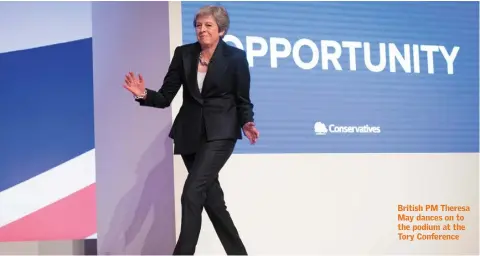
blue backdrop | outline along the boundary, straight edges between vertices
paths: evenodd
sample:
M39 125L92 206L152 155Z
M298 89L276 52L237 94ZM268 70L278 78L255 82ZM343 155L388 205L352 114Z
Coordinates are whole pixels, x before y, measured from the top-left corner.
M339 153L362 152L478 152L479 113L478 108L479 55L478 32L479 28L478 3L402 2L377 3L289 2L220 2L229 10L231 25L226 41L247 50L247 55L253 55L264 47L263 56L250 58L252 81L251 95L255 108L256 123L262 133L259 143L252 147L244 139L236 148L236 153L309 153L334 152ZM184 44L196 41L192 20L199 7L217 2L182 2L183 32ZM312 61L313 51L317 51L318 63L304 70L294 56L297 49L294 44L300 40L312 44L313 48L301 46L298 57L305 63ZM277 58L277 67L273 68L272 50L284 51L286 42L292 47L285 57ZM335 52L339 54L338 63L342 70L337 70L331 61L323 66L322 60ZM355 52L356 69L352 70L349 44L361 46ZM400 57L409 55L404 64L410 64L410 73L404 70L401 59L395 59L396 48ZM364 63L379 64L383 56L384 69L375 71ZM246 44L256 38L258 42L249 51ZM274 47L272 37L285 45ZM436 50L428 57L427 48ZM370 48L370 53L365 54L364 48ZM396 67L396 72L391 71L391 64ZM241 45L236 44L232 39L238 39Z
M0 181L0 192L6 189L40 174L94 148L93 98L92 45L92 39L79 40L0 54L0 70L8 75L0 76L0 94L5 96L0 105L2 112L2 121L0 127L0 144L4 147L0 156L0 170L2 174Z

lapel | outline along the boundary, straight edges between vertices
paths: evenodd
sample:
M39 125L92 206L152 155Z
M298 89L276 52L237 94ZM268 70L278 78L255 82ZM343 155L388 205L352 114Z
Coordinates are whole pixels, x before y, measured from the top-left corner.
M203 93L207 91L210 86L214 84L213 82L221 78L227 68L228 62L226 56L228 55L228 51L224 48L226 48L226 43L222 40L220 40L213 54L207 70L207 73L204 80L203 85L202 93L200 91L198 87L197 77L198 65L198 60L201 50L200 44L198 42L194 43L189 53L185 56L184 60L185 66L185 74L187 74L187 86L191 94L199 103L203 103L202 95Z
M228 59L226 58L228 54L228 50L226 48L226 43L222 40L220 40L213 55L209 64L207 72L204 81L203 89L202 90L202 94L208 92L208 89L215 84L221 84L221 80L228 66Z
M201 50L200 44L196 41L190 49L190 52L185 55L184 61L185 73L187 77L187 86L190 92L194 99L196 99L199 103L203 103L202 97L198 88L197 76L198 66L198 60Z

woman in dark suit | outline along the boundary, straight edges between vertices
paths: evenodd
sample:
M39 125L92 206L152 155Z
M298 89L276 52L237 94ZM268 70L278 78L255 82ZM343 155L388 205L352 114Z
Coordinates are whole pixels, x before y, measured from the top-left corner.
M142 75L137 76L132 73L127 74L124 87L133 94L141 106L164 108L169 106L179 89L183 84L183 104L173 124L169 135L174 141L174 153L181 155L189 173L184 186L181 200L182 206L182 216L180 236L173 254L194 255L201 227L202 210L205 209L227 254L246 255L246 250L226 207L222 190L218 178L219 172L231 155L238 139L242 139L242 131L253 145L259 137L259 133L255 126L253 108L250 98L250 74L245 52L237 48L227 45L222 39L229 29L229 17L224 7L212 6L205 6L198 11L193 22L198 42L177 47L160 91L156 91L146 88Z

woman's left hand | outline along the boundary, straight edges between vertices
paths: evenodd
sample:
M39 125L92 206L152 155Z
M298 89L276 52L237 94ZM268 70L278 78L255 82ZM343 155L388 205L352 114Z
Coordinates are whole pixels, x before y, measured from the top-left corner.
M249 140L252 145L255 144L259 137L259 132L256 128L254 123L252 122L247 122L243 127L243 131L245 135Z

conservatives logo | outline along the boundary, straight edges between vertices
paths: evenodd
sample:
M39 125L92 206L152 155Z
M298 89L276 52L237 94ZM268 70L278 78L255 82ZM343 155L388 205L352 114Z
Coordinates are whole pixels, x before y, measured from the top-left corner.
M314 130L316 135L326 135L327 133L338 134L377 134L381 133L381 128L378 126L363 125L359 126L344 126L332 124L329 124L328 126L323 123L319 121L317 121L314 126Z

